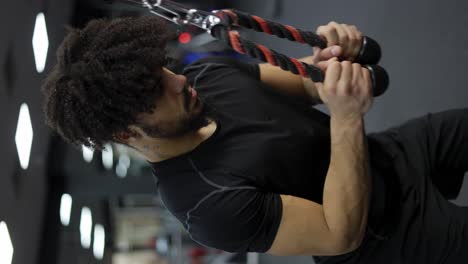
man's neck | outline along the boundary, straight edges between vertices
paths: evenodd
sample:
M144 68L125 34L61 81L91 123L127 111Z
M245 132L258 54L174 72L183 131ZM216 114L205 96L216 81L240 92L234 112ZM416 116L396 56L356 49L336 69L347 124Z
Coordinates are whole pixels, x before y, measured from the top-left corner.
M212 136L216 130L217 126L216 122L212 121L210 124L202 128L195 133L186 135L178 138L172 139L155 139L153 138L143 139L135 146L140 153L145 157L148 162L155 163L170 159L192 151L203 142Z

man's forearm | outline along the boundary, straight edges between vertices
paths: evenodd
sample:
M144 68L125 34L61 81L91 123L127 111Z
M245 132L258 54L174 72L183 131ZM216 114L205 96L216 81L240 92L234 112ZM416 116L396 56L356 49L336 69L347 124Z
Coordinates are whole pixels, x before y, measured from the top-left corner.
M311 101L315 104L321 104L323 103L320 98L313 81L309 78L307 78L301 77L304 90L307 90L307 93L310 98ZM310 65L314 65L314 56L308 56L300 59L298 60L300 61Z
M309 78L304 78L300 76L284 70L276 66L266 63L262 63L264 64L259 64L260 70L260 75L262 82L267 84L274 89L289 95L301 98L305 98L314 104L318 104L322 103L319 96L314 84ZM303 58L299 60L309 64L313 64L313 56Z
M331 232L341 239L352 250L358 246L362 240L367 223L371 185L369 170L367 143L364 130L364 122L362 118L357 120L349 121L336 120L332 116L331 121L331 157L329 169L326 178L323 197L323 208L326 221Z

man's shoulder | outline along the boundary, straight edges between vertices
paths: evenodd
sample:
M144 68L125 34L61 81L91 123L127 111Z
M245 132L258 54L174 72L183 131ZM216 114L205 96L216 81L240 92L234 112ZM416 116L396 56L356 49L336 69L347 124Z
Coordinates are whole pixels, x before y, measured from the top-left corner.
M211 64L222 64L229 65L234 63L239 60L231 56L225 55L210 55L208 56L204 56L193 61L187 65L187 67L196 66L194 65Z

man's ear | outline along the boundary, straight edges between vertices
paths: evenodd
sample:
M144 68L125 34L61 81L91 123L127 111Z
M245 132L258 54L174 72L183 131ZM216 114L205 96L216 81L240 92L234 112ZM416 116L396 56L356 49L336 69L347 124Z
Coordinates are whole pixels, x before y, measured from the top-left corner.
M129 128L128 131L124 131L115 133L113 136L115 140L119 143L128 144L129 142L132 138L135 139L141 138L141 136L138 132L131 128Z

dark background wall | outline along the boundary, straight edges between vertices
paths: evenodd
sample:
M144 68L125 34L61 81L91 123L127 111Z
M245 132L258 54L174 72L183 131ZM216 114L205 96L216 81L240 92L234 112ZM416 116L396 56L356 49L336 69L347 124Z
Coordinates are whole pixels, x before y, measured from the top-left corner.
M32 38L37 13L45 11L50 38L49 59L54 54L59 40L63 35L63 25L70 14L70 7L73 1L62 1L54 0L48 1L47 5L42 1L30 1L2 1L0 9L0 116L1 123L0 134L0 221L6 221L15 250L14 263L36 263L39 258L45 208L45 201L47 194L47 157L49 141L49 134L43 123L40 101L40 84L44 75L37 73L33 55ZM15 142L15 134L20 107L22 103L28 103L34 133L29 168L25 171L20 167Z

